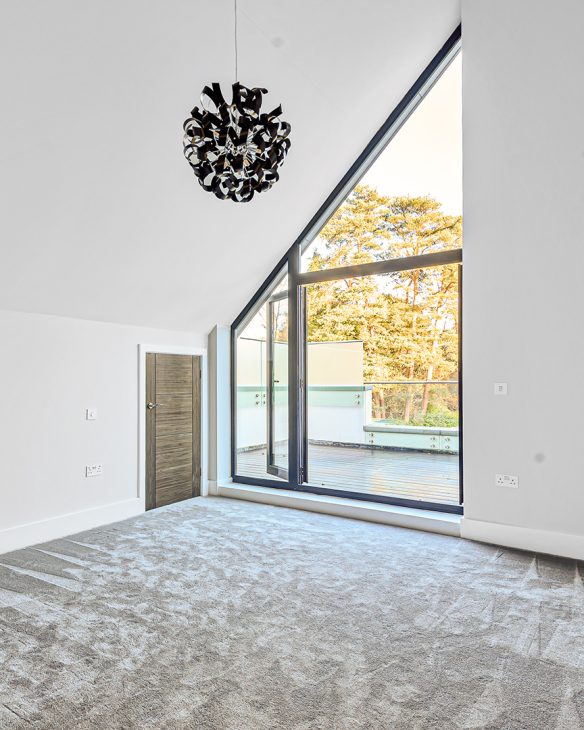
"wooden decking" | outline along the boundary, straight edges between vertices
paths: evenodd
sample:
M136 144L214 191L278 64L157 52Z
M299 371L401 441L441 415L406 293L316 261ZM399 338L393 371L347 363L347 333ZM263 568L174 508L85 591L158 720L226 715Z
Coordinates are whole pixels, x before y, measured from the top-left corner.
M459 474L459 461L457 455L406 451L342 447L310 444L309 449L309 484L343 491L392 496L405 499L420 500L449 504L458 504ZM238 474L251 477L266 478L266 452L264 448L238 454Z

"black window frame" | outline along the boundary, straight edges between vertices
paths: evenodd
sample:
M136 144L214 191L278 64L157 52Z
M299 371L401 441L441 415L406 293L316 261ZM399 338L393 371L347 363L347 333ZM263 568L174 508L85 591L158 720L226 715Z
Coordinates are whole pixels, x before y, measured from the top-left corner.
M304 308L301 304L307 284L359 276L377 275L398 271L452 264L459 264L459 321L462 326L462 249L455 249L414 256L311 272L301 272L301 255L362 177L365 171L372 165L461 50L461 24L453 32L374 136L313 217L259 288L254 296L231 325L231 475L234 482L245 484L326 495L462 515L464 498L463 481L463 442L462 419L463 412L462 373L462 330L459 334L459 505L454 505L326 488L304 483L307 454L306 444L301 442L301 433L307 439L306 418L306 394L304 368L306 357L303 334L306 324L302 319ZM288 274L288 322L289 446L288 481L248 477L237 473L236 413L237 401L237 335L270 297L273 289Z

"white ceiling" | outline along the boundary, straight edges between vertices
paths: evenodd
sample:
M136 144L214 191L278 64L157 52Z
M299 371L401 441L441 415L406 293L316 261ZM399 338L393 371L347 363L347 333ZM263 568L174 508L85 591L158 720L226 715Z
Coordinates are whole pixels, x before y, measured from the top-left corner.
M201 189L182 155L182 124L205 84L216 80L228 87L233 81L233 0L147 0L29 0L22 2L3 1L0 34L0 87L3 93L0 126L1 263L0 308L200 332L232 321L458 22L460 0L240 0L239 74L241 83L268 87L270 108L282 102L285 119L292 124L292 146L277 185L248 204L220 201Z

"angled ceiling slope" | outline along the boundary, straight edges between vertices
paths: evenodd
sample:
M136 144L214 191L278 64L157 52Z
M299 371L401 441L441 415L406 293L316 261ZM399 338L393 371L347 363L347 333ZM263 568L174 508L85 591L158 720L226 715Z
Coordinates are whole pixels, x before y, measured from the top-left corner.
M1 261L0 308L206 333L214 324L229 324L310 219L379 126L459 22L459 0L405 0L328 3L305 0L240 0L240 82L265 86L271 91L266 102L283 103L285 118L293 124L292 148L276 186L247 205L218 200L200 188L182 156L181 124L205 84L215 80L228 87L233 81L232 2L173 1L147 4L134 0L79 3L74 0L36 0L6 5L0 40L0 71L4 108L0 123Z

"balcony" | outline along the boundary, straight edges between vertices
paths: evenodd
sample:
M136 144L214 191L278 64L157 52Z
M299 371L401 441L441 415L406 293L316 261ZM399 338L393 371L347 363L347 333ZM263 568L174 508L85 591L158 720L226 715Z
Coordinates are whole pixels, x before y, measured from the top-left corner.
M459 471L458 380L441 381L419 380L370 382L354 385L309 385L307 392L308 460L308 481L311 485L341 491L456 505L459 501ZM267 418L265 388L246 386L237 388L238 438L237 473L254 478L266 478L265 423ZM282 405L286 397L287 387L283 385L280 392ZM280 415L283 420L287 417L287 410L283 406Z

